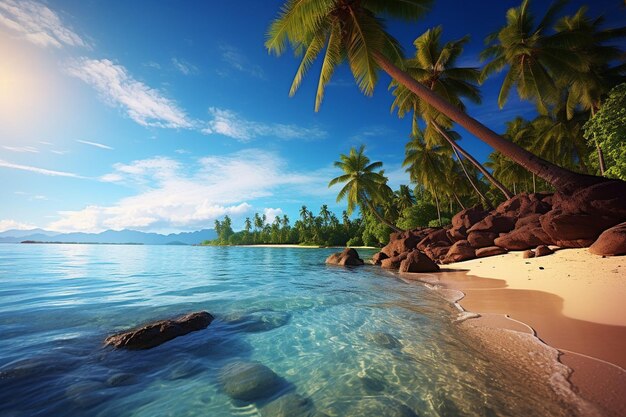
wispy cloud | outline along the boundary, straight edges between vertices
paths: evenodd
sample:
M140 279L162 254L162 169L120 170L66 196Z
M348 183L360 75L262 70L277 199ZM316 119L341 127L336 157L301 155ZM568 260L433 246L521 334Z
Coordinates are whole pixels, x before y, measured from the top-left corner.
M4 219L0 221L0 233L9 230L31 230L37 227L33 224L16 221L12 219Z
M271 124L247 120L231 110L211 107L208 112L212 118L208 123L206 128L202 129L202 133L209 134L219 134L233 138L243 142L247 142L252 140L257 137L274 137L285 140L296 139L313 140L325 138L327 135L326 131L315 127L307 128L291 124L269 123Z
M16 164L0 159L0 167L19 170L27 171L49 176L56 176L78 178L84 178L74 173L46 169L27 165Z
M7 146L3 145L2 148L13 152L26 153L39 153L39 151L36 147L28 146L16 146L18 147L11 146Z
M226 44L222 44L219 48L221 52L221 56L223 61L228 64L230 68L240 72L245 73L259 79L265 79L265 74L263 69L259 66L250 62L248 58L237 48L231 45Z
M143 126L151 126L165 128L191 128L195 125L181 108L173 101L163 96L160 92L133 78L125 68L107 59L99 60L84 58L69 61L67 68L67 72L92 86L103 98L110 105L123 108L131 119Z
M170 158L160 157L134 161L127 164L116 164L111 172L101 179L137 188L137 193L108 206L89 206L77 211L64 211L60 213L61 218L48 225L47 229L63 231L98 231L109 229L133 228L146 230L181 229L196 229L210 225L212 221L227 214L239 220L253 211L255 200L271 197L275 204L280 202L282 198L292 198L296 190L310 190L326 186L327 178L322 180L310 172L302 173L291 171L282 158L273 153L258 149L250 149L225 156L211 156L199 159L195 164L184 164ZM279 209L269 208L268 214L275 215Z
M44 5L38 2L26 0L0 0L0 24L19 34L25 39L39 46L60 48L67 46L89 47L88 43L68 27L64 25L57 14Z
M99 148L109 150L114 150L114 148L104 144L96 142L81 140L76 140L76 142Z
M182 59L177 58L173 57L171 61L173 65L178 71L184 75L190 75L198 73L198 68L192 64Z

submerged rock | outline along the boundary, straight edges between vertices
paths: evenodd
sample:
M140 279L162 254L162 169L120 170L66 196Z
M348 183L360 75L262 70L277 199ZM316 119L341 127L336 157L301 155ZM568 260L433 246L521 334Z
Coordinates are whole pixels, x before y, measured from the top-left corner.
M598 255L609 256L622 255L626 254L626 222L625 222L606 230L602 233L589 249L589 252Z
M380 265L384 259L390 258L389 257L389 256L383 252L378 252L372 256L372 263L375 265Z
M259 410L261 417L310 417L317 416L312 400L304 397L296 393L288 393L268 403Z
M250 402L271 396L281 389L283 381L280 377L269 368L261 363L253 362L236 361L224 366L220 371L218 378L220 384L224 392L233 399Z
M243 314L231 315L224 318L227 324L236 326L238 331L249 332L257 332L268 331L288 324L292 314L286 312L265 310Z
M196 331L204 329L214 320L213 316L207 312L203 311L189 314L174 320L164 320L151 323L140 328L117 334L110 336L105 339L105 345L114 347L134 350L137 349L149 349L157 346L175 338Z
M326 259L325 263L328 264L344 266L356 266L363 265L364 261L360 258L356 250L352 248L347 248L340 252L331 255Z

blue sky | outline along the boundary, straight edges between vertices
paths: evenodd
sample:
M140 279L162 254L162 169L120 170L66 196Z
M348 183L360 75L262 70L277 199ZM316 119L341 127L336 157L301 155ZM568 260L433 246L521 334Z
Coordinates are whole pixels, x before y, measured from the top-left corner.
M339 214L346 204L335 203L336 189L327 189L328 180L339 174L331 164L351 147L366 144L370 159L383 161L392 186L409 182L400 164L411 123L390 113L391 96L387 89L389 78L382 74L373 98L360 94L346 66L336 71L319 114L313 111L318 66L314 67L294 98L287 95L298 62L290 52L279 58L269 55L263 45L266 29L282 2L274 0L229 2L184 1L32 1L0 0L0 179L2 198L0 209L0 230L39 227L60 231L98 231L123 228L167 232L211 228L215 219L229 213L237 227L257 210L269 215L286 214L295 219L302 203L317 211L323 203ZM484 37L504 23L505 11L520 2L506 0L471 2L438 0L430 13L418 23L389 22L389 29L411 54L413 40L431 26L443 25L445 41L469 34L473 37L460 62L477 67ZM483 105L469 107L469 113L497 131L502 131L505 121L517 115L533 116L533 107L513 97L502 111L495 104L501 77L494 77L483 85ZM590 2L591 15L604 14L610 27L624 22L623 1L608 0ZM461 144L483 161L491 149L465 133ZM532 7L540 14L547 6L547 2L535 1ZM575 11L583 2L573 1L568 10Z

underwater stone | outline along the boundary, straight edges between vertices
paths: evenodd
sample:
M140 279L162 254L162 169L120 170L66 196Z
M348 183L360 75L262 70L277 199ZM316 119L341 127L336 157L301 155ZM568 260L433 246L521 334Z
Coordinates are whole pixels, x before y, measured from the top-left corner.
M385 348L390 349L401 348L403 345L397 338L390 334L385 332L374 332L372 333L367 333L366 336L367 340L376 345Z
M405 405L393 399L385 397L372 397L368 398L365 398L359 401L352 407L348 411L344 417L380 416L391 417L419 417L418 415Z
M296 393L288 393L270 402L259 410L262 417L312 417L314 414L314 408L311 400Z
M272 311L259 311L241 315L235 315L224 318L229 324L237 326L239 331L250 332L259 332L272 330L281 326L287 325L292 315L286 312Z
M262 364L254 362L237 361L227 365L222 368L218 377L219 382L224 392L233 399L247 401L253 401L273 395L281 388L282 382L281 378L269 368Z

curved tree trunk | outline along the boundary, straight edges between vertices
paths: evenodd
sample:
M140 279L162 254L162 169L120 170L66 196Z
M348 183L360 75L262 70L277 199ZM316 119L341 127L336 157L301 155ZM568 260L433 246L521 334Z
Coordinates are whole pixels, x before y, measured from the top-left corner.
M367 206L370 210L378 219L380 221L396 232L403 232L403 230L394 225L390 222L385 219L378 211L370 200L364 197L362 197Z
M455 150L459 152L473 164L492 184L502 192L506 199L510 199L512 196L511 192L502 184L488 171L476 160L455 141L450 138L447 134L436 122L432 122L433 126L449 143Z
M558 190L566 193L570 193L580 188L604 181L603 178L589 175L579 174L553 164L537 156L515 144L505 139L455 106L446 101L434 92L424 86L399 68L378 51L374 51L373 55L376 62L384 71L430 105L460 125L481 140L529 171L544 179Z
M438 218L439 226L441 226L441 215L439 201L438 197L436 192L432 194L434 195L436 201L436 205Z
M453 191L452 190L453 195L458 203L462 210L465 210L466 208L459 198L457 194Z

